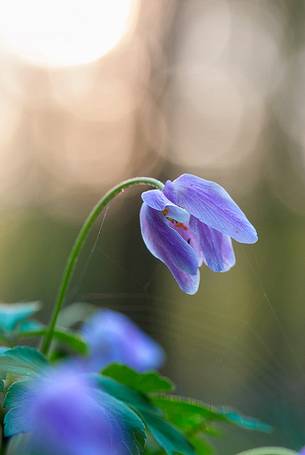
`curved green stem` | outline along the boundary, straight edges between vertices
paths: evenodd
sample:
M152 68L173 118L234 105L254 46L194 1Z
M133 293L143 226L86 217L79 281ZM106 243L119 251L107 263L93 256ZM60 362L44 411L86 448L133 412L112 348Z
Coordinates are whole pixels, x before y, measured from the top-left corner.
M156 179L147 177L137 177L126 180L115 186L104 195L98 202L89 214L81 228L68 257L64 271L50 321L45 335L42 342L41 352L47 355L50 347L59 314L66 297L66 294L81 251L89 234L91 228L102 211L112 199L129 187L137 185L146 185L163 190L163 183Z

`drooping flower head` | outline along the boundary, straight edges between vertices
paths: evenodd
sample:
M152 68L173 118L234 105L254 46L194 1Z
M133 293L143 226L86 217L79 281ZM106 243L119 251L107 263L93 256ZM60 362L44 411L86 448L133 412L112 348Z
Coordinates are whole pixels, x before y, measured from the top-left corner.
M84 359L88 368L93 371L98 371L110 363L115 362L123 363L139 371L159 368L162 364L164 360L164 353L161 347L126 316L118 312L110 310L102 310L95 313L82 327L82 334L89 346L90 352L88 359Z
M108 455L109 453L117 455L124 455L128 453L126 439L124 429L111 406L108 395L94 387L86 376L79 371L63 368L48 371L46 375L29 382L22 394L22 401L19 406L17 416L15 420L15 428L18 428L18 432L29 432L28 444L23 449L23 454L55 455Z
M257 234L255 229L241 210L226 191L218 184L190 174L184 174L173 181L167 181L163 190L150 190L142 193L143 202L140 213L141 232L145 243L150 252L168 267L182 291L188 294L193 294L197 292L200 280L199 269L203 263L216 272L226 272L235 264L235 257L231 239L244 243L255 243L257 239Z

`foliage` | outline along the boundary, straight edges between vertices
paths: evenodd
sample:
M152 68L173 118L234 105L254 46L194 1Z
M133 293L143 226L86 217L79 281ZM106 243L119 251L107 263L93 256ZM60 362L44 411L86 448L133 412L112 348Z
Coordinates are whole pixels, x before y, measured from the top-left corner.
M200 402L179 397L173 394L173 385L171 381L156 372L148 372L140 373L124 365L112 364L107 367L99 374L87 373L94 381L97 388L103 392L111 404L132 430L135 445L144 455L164 453L168 455L180 454L184 455L203 454L212 454L213 450L208 439L219 431L216 425L222 424L231 425L237 425L246 429L269 431L269 427L253 419L242 416L235 411L210 406ZM22 403L26 396L27 386L31 380L45 374L52 366L44 356L36 349L25 346L19 346L5 350L0 356L0 373L5 377L3 407L5 412L4 419L4 437L10 437L28 431L26 415L21 413ZM24 439L14 437L9 446L9 450L18 443L21 450Z

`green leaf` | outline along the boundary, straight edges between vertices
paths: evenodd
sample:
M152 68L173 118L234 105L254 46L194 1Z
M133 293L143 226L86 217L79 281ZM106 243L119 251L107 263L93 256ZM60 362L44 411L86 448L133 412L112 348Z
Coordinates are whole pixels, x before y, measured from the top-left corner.
M167 455L181 454L182 455L195 455L196 453L191 445L183 434L173 426L169 423L161 416L155 413L147 411L141 411L141 415L148 429L155 440L164 450Z
M19 434L10 438L8 442L7 448L5 454L7 455L33 455L33 453L31 454L28 450L28 446L29 434Z
M39 302L30 302L26 303L21 303L3 304L5 303L0 304L0 330L6 332L12 332L15 328L18 323L28 318L38 311L40 307Z
M152 398L152 402L164 412L169 421L185 431L193 431L197 427L200 432L209 432L209 427L205 428L205 424L209 424L211 422L221 422L236 425L248 430L252 430L269 432L272 428L268 425L263 423L256 419L248 417L245 417L230 408L218 408L207 405L199 401L183 398L171 395L163 395Z
M55 339L68 346L75 352L82 355L87 355L89 352L88 344L87 343L82 336L74 332L67 330L68 329L57 328L54 332L54 339Z
M142 373L136 371L125 365L117 363L113 363L106 367L102 372L103 375L108 376L127 386L128 386L142 393L146 393L169 392L174 390L174 385L168 378L161 376L158 372L154 371Z
M194 446L196 455L213 455L215 452L213 447L205 440L201 438L197 437L192 437L191 436L190 441L192 444Z
M258 448L245 451L241 452L236 455L297 455L297 452L293 451L292 450L278 447L265 447L261 448Z
M118 400L109 394L101 391L100 394L100 402L103 409L108 408L108 411L114 416L115 420L119 421L122 427L126 431L127 429L127 434L132 437L133 447L128 447L128 452L133 453L142 453L145 445L146 437L145 425L140 416L131 408L122 401Z
M19 376L32 376L38 374L44 368L48 366L48 361L40 352L33 348L25 346L20 346L9 349L7 349L4 353L0 354L0 374L5 375L8 373Z
M165 420L159 409L155 408L151 403L149 397L144 394L125 385L120 383L112 378L101 375L97 377L97 382L102 389L117 399L122 401L133 408L142 419L146 425L147 428L157 443L165 450L166 454L170 455L178 453L184 455L195 455L193 449L183 434L177 429Z
M227 421L225 416L217 411L217 409L194 400L182 398L177 396L169 395L161 395L163 396L153 397L152 400L153 404L162 410L166 416L168 420L181 429L188 432L193 431L198 428L198 431L204 431L205 424L216 421L225 422Z
M4 436L9 437L19 433L23 433L28 430L27 420L27 416L21 412L23 402L27 392L28 388L29 381L28 380L24 381L18 381L14 383L8 388L4 401L3 405L5 410L4 423Z
M78 334L69 330L61 328L56 328L53 333L54 339L66 345L70 348L75 352L82 355L87 355L89 351L88 345L84 339ZM43 336L46 332L48 328L40 328L35 330L25 330L20 333L20 338L27 337L35 337L39 336L39 337Z
M30 319L22 321L16 326L15 332L17 335L25 333L25 334L30 331L40 330L44 328L44 324L36 320Z
M247 430L266 432L267 433L272 431L272 427L268 424L264 423L257 419L250 417L242 415L236 411L230 408L226 407L221 407L217 410L226 418L227 422L235 425Z
M152 405L150 401L146 396L141 393L126 386L111 378L101 375L95 375L98 386L115 398L122 401L127 404L133 406L137 410L145 410L154 411L155 409Z
M3 403L3 407L7 410L15 405L16 402L20 400L20 399L24 394L30 381L27 379L25 380L20 380L16 381L9 386L6 392L5 397Z

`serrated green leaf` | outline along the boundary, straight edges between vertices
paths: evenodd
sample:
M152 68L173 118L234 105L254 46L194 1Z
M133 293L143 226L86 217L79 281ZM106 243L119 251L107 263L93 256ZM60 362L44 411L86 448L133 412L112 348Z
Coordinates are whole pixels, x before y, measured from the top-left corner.
M245 451L241 452L236 455L297 455L297 452L293 451L289 449L277 447L264 447L260 448L252 449Z
M143 373L138 372L127 366L122 364L116 363L112 363L105 368L102 372L103 375L108 376L129 387L142 393L170 392L174 390L174 385L168 378L161 376L158 372L154 371L147 372Z
M208 423L217 421L226 422L226 417L211 406L206 405L198 401L187 399L172 395L164 395L152 398L152 403L163 411L168 420L178 427L187 432L194 431L197 427L199 431L204 432L204 426Z
M220 422L237 425L245 429L250 430L269 432L271 428L270 426L256 419L248 417L245 417L230 408L223 407L219 408L207 405L199 401L187 399L172 395L163 395L152 398L152 402L164 412L169 421L185 431L194 430L197 426L199 431L205 432L205 424L208 424L212 422Z
M44 368L48 366L48 361L40 352L33 348L26 346L18 346L10 349L7 349L4 353L0 354L0 374L5 374L10 373L14 375L22 377L25 376L25 377L32 376L37 374Z

